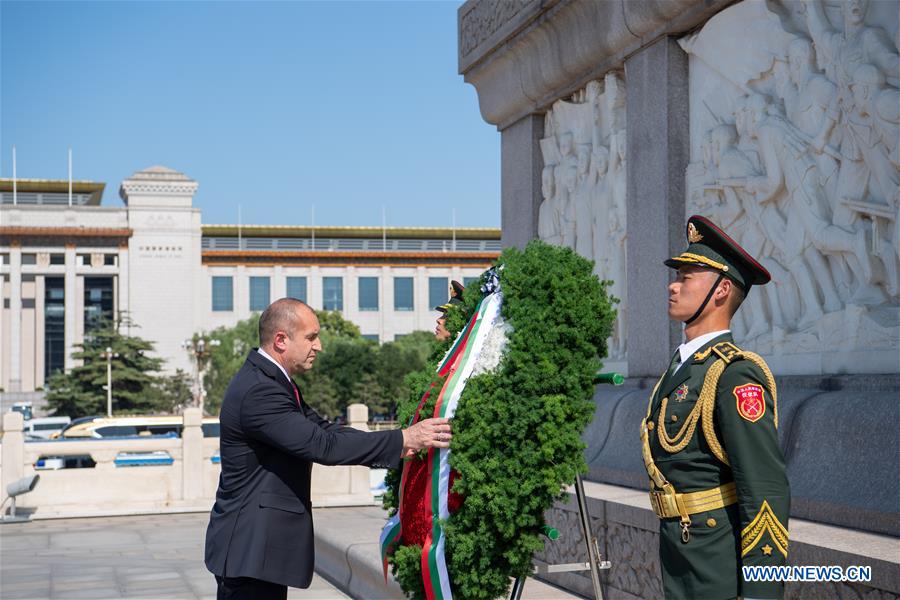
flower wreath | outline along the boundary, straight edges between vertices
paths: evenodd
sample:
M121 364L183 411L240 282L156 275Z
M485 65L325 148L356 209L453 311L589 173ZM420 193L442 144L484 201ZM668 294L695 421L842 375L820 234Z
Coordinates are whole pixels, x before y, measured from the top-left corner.
M437 342L426 370L411 375L408 381L416 396L400 404L397 418L410 424L428 416L452 416L453 438L450 449L422 451L388 474L384 505L390 512L382 537L382 557L407 595L417 599L490 599L508 594L510 579L532 573L532 555L543 546L544 513L580 473L586 472L581 434L593 416L593 379L606 352L615 312L604 283L592 274L593 263L568 249L533 241L522 251L511 247L503 252L494 268L467 287L463 302L448 311L445 325L452 335L448 342Z

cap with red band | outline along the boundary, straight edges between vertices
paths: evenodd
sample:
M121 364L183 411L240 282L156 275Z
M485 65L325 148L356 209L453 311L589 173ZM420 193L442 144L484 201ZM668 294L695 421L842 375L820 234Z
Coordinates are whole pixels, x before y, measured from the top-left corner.
M702 216L694 215L688 219L686 234L689 245L684 252L665 261L665 265L675 269L684 265L692 265L704 267L716 271L729 278L746 291L753 285L762 285L768 283L771 279L769 272L736 242L710 220Z

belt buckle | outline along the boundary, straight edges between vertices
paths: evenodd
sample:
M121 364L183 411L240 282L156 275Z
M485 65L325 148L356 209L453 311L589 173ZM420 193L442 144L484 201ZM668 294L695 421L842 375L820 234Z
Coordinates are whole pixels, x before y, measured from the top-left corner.
M658 518L662 518L660 505L657 492L651 490L649 493L651 508Z

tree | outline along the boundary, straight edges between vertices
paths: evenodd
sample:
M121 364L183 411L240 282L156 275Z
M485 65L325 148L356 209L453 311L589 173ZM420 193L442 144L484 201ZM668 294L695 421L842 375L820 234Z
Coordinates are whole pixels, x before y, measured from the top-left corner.
M427 332L416 332L381 346L361 337L359 328L336 311L317 311L323 350L319 355L312 370L294 378L306 401L322 415L331 419L343 413L349 404L360 402L368 406L372 414L395 414L398 400L409 395L404 379L408 372L422 368L430 350L433 335ZM230 327L220 327L204 336L220 340L220 345L212 349L204 382L207 392L206 405L211 414L217 413L228 384L243 364L250 349L258 346L258 314Z
M177 369L175 373L170 375L163 375L158 378L153 387L153 392L156 396L155 403L161 410L168 412L174 412L183 407L189 405L193 402L192 383L190 375L181 369Z
M411 392L406 379L407 374L423 369L434 342L434 333L423 331L416 331L393 342L386 343L381 346L378 354L376 372L381 388L381 401L378 406L380 413L396 415L398 403L406 399Z
M259 315L255 314L247 319L240 321L231 327L220 327L207 334L201 334L210 339L216 339L220 341L220 345L212 348L208 361L208 366L204 379L204 386L206 390L205 410L212 414L218 414L225 391L231 380L245 362L247 355L251 348L258 347L259 343L258 331Z
M354 339L361 338L359 327L350 321L344 319L342 314L338 311L316 311L320 326L320 334L328 338L339 338L341 337Z
M113 408L116 413L150 413L173 409L174 395L178 394L176 380L166 382L157 375L163 365L163 359L148 355L154 351L153 344L139 337L124 335L118 329L127 322L133 328L138 327L126 319L116 322L106 319L100 319L93 323L91 329L71 357L83 364L72 368L68 373L60 371L52 375L47 383L47 402L54 414L70 416L74 418L94 414L105 414L107 401L107 360L103 355L108 347L118 356L111 359Z

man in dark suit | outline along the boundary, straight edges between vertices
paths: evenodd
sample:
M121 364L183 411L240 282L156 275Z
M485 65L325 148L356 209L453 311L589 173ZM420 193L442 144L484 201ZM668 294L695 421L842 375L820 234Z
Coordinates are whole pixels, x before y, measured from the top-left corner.
M311 464L382 466L396 468L403 457L425 447L448 447L451 435L448 419L428 419L403 430L364 432L336 425L320 417L305 402L290 376L311 370L317 353L322 349L316 312L299 300L285 298L272 303L259 318L260 349L253 349L226 391L220 414L221 432L220 442L221 474L207 532L205 555L206 566L217 578L219 599L286 599L287 586L307 588L313 576L314 546L310 496Z

